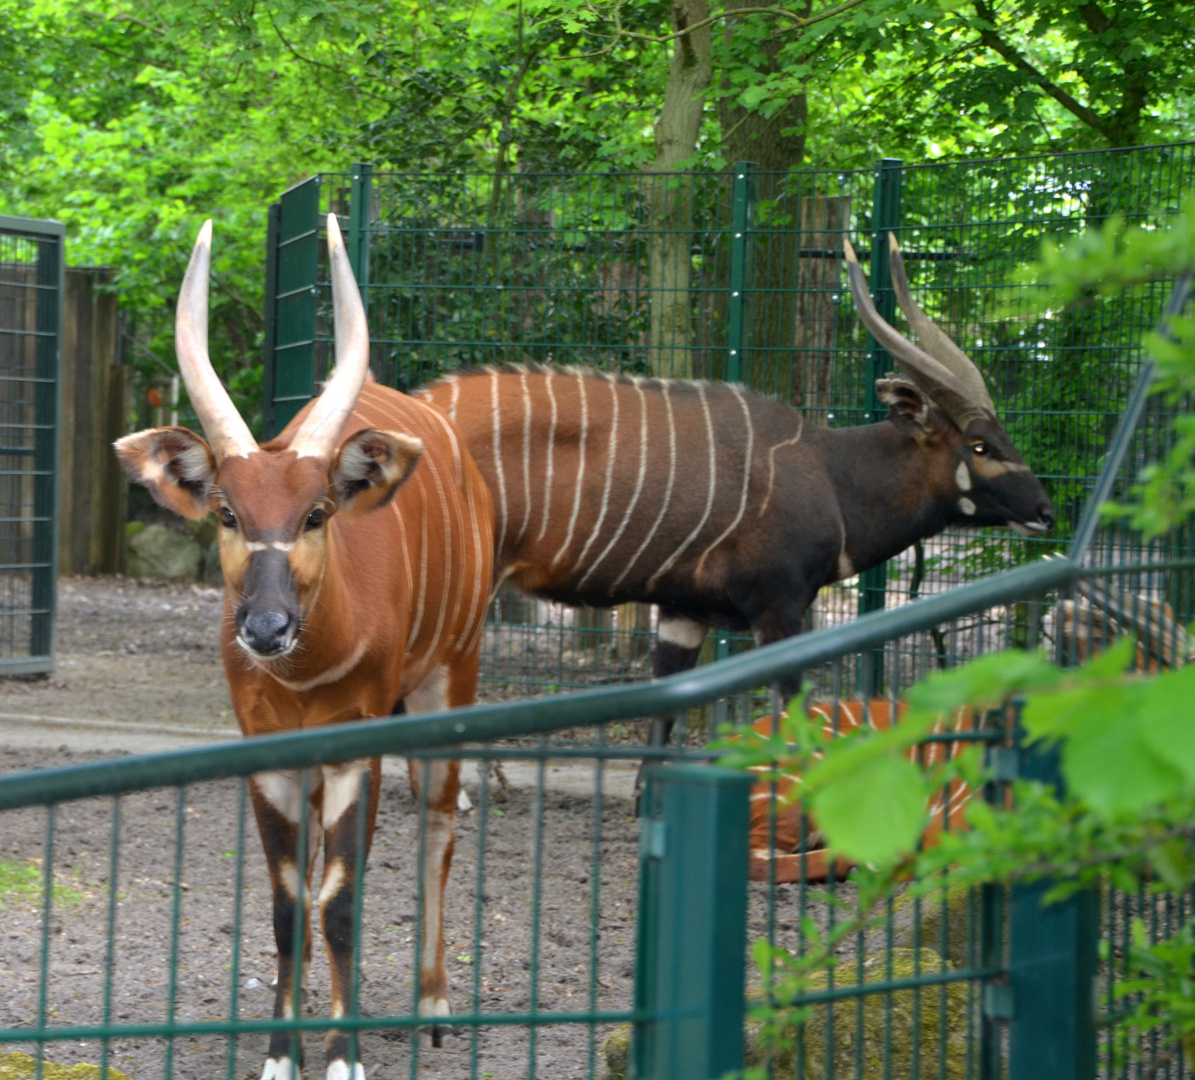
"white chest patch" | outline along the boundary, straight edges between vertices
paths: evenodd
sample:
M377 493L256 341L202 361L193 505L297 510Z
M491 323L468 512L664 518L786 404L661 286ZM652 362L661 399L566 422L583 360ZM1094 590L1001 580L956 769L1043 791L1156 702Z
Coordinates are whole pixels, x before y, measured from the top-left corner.
M973 501L966 497L963 497L958 500L958 509L964 514L970 516L974 516L976 512L976 506Z
M844 550L843 550L838 557L836 570L838 582L855 576L856 571L851 560Z
M707 631L706 626L684 617L675 616L659 619L658 634L660 640L688 649L698 648L703 642Z
M959 490L965 492L970 491L973 485L971 474L966 462L960 462L956 471L956 482Z

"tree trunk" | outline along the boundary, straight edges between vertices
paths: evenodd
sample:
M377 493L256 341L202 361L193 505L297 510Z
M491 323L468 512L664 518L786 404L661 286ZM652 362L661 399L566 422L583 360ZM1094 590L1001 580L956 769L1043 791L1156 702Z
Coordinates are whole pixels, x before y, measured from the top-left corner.
M841 287L840 230L849 219L849 197L814 194L801 199L799 243L807 255L796 258L797 280L792 387L792 405L804 410L808 422L826 426L830 403L830 377L837 335L837 305L834 294Z
M749 288L753 289L749 327L742 364L744 381L755 388L800 403L800 387L791 378L789 358L794 347L801 348L800 339L794 341L794 326L798 321L798 247L807 247L806 236L797 232L796 184L781 175L759 176L755 180L756 215L766 205L766 227L753 235ZM742 108L732 96L723 96L719 103L723 156L732 162L751 161L760 173L783 174L803 164L808 100L803 88L771 117ZM763 41L753 41L754 66L761 80L777 72L784 38L774 35ZM733 53L738 19L731 18L724 24L723 41L726 52ZM752 0L725 0L726 11L759 6ZM797 14L808 15L811 4L800 4ZM722 89L728 90L730 81L723 79ZM762 17L754 14L741 17L754 20Z
M690 325L690 296L692 223L692 189L686 178L650 175L651 233L649 243L649 281L651 308L651 367L658 376L691 377L693 372ZM675 50L660 115L655 128L656 157L650 171L657 174L673 173L696 152L705 98L712 75L710 26L706 25L675 38ZM709 0L674 0L673 24L678 32L709 19Z

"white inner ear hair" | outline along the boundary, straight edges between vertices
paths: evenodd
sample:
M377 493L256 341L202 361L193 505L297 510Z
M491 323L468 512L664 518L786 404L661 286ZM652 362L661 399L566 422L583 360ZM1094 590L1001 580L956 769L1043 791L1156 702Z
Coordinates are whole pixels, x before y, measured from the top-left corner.
M189 443L181 450L174 453L173 457L177 464L178 471L184 481L191 482L208 482L212 477L211 460L206 447L199 443Z

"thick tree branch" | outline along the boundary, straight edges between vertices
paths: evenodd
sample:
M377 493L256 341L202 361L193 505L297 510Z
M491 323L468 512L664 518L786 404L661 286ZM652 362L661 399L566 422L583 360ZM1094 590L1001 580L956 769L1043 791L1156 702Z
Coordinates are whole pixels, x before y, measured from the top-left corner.
M996 14L984 0L976 0L975 9L980 19L991 29L980 29L980 42L999 55L1011 66L1025 75L1042 90L1084 123L1109 139L1115 134L1115 129L1097 112L1079 101L1040 71L996 32Z
M728 18L754 14L770 15L787 19L793 24L783 32L805 28L833 17L863 4L867 0L845 0L845 2L808 17L803 17L779 7L759 7L739 8L716 13L703 20L677 30L669 35L660 36L648 35L619 29L620 35L640 40L656 43L667 43L702 29L718 21Z

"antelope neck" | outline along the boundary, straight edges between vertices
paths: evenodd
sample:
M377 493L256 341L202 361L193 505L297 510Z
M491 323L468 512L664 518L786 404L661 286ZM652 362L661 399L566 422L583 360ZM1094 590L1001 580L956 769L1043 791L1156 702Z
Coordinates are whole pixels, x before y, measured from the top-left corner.
M857 573L866 570L902 552L917 540L940 532L949 522L949 510L936 489L932 454L888 420L870 426L825 430L827 467L833 481L844 526L846 555Z

